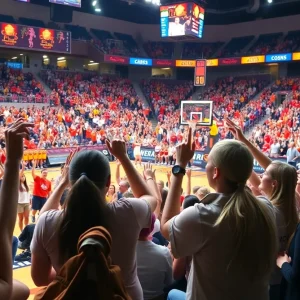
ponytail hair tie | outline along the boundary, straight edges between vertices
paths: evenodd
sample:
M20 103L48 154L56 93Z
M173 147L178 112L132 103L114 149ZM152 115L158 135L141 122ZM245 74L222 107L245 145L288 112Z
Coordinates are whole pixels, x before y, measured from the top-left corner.
M81 176L79 177L86 176L88 177L86 173L84 172L79 175Z

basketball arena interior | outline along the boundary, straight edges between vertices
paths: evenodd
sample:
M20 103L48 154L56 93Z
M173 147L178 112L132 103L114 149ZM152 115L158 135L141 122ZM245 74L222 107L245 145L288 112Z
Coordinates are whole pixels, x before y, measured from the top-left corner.
M0 183L0 300L104 299L161 300L300 300L300 167L300 0L194 0L188 1L166 0L0 0Z

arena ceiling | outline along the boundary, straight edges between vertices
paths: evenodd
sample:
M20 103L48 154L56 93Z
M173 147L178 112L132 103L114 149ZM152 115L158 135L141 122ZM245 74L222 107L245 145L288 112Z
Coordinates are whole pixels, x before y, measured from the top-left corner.
M300 0L272 0L271 4L266 0L196 0L194 1L205 6L207 10L205 21L206 24L213 25L229 24L250 21L257 19L261 19L300 14ZM134 22L140 24L159 24L159 7L150 3L146 3L145 0L98 0L102 10L100 14L107 17ZM89 13L95 13L92 4L93 0L82 0L82 8L77 10ZM49 5L49 0L31 0L32 4ZM162 4L184 2L179 0L160 0Z

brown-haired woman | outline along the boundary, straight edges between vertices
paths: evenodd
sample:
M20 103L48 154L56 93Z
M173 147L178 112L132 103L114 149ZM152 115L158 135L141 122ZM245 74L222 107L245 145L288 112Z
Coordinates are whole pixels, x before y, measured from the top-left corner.
M21 231L22 231L24 227L28 225L29 221L30 205L30 196L29 189L25 175L23 169L24 171L24 162L23 164L23 168L21 172L20 173L20 177L19 194L17 211L18 213L18 224Z

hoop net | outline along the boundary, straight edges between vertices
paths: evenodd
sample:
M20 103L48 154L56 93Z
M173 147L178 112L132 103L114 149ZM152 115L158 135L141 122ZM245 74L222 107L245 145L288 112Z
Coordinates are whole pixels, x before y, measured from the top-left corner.
M188 120L187 122L189 126L189 128L190 126L192 130L192 134L193 136L196 129L198 121L199 120Z

